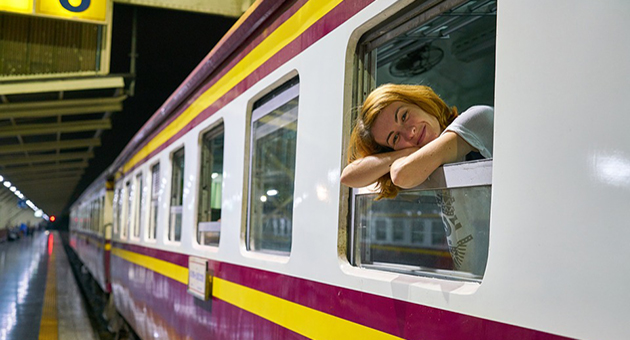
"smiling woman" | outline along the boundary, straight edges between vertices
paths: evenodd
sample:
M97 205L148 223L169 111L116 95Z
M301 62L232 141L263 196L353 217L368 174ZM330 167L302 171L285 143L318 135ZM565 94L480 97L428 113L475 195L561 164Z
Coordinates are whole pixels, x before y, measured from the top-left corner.
M341 178L342 183L351 187L361 187L377 182L379 190L379 198L391 198L396 196L399 188L410 188L421 184L440 165L464 160L466 155L472 152L480 152L486 159L492 156L493 108L486 106L474 106L458 117L457 108L448 106L430 87L418 85L404 85L386 84L376 89L366 98L351 137L349 157L349 164L343 171Z

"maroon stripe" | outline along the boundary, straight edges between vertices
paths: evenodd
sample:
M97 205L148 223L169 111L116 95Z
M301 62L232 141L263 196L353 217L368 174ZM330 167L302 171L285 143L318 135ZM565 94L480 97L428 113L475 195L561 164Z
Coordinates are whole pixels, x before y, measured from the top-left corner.
M184 254L152 248L147 247L139 245L125 243L113 241L111 246L114 247L129 251L165 261L181 266L188 268L188 260L189 256Z
M497 338L532 340L549 340L570 339L564 337L516 326L398 300L285 275L237 265L209 260L209 269L218 277L337 317L407 339L418 339L431 340L456 338L478 340ZM117 247L186 267L188 266L188 256L186 255L129 244L114 242ZM121 278L126 271L120 271L120 265L127 262L117 260L118 274L112 270L113 277ZM183 284L158 274L154 280L161 276L171 285L186 288ZM228 323L229 317L221 313L213 314L213 318L218 317ZM128 264L139 270L144 267Z
M564 337L480 318L411 303L394 299L274 273L225 263L221 263L218 277L298 304L406 339L422 339L426 340L449 339L469 339L473 340L494 339L549 340L568 339Z
M127 171L131 172L136 168L180 138L189 131L236 98L260 80L322 38L375 0L361 0L351 1L345 0L310 27L297 38L287 45L220 98L205 109L183 128ZM160 130L167 126L173 119L182 114L184 110L218 80L219 76L199 90L186 106L181 107L177 113ZM231 61L230 66L223 69L219 75L223 75L241 59ZM144 145L160 132L156 131L147 141ZM238 56L241 58L246 55L245 51Z

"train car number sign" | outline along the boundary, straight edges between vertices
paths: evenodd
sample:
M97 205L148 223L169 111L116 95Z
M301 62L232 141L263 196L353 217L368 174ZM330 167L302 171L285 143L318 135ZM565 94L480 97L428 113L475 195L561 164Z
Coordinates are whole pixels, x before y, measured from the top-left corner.
M188 292L194 296L205 301L209 298L210 287L211 277L208 272L208 264L207 260L191 256L189 259L189 265L188 269L189 273L188 284Z
M57 17L69 20L85 20L105 23L107 20L107 7L111 6L112 0L20 0L2 0L0 3L0 11L11 12L32 15L40 15Z

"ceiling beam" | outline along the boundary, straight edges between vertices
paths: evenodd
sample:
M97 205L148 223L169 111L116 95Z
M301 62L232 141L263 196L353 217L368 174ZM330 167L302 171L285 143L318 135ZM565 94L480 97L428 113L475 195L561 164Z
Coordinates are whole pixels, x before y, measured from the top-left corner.
M19 167L13 167L1 170L0 174L7 176L11 176L15 174L30 173L35 173L39 172L59 170L64 169L80 169L88 167L89 163L84 161L79 162L70 162L51 165L35 165Z
M82 139L36 143L30 143L19 145L20 144L0 146L0 154L16 153L21 152L46 151L78 148L85 147L97 147L101 145L99 138L93 138L89 139Z
M117 112L122 111L123 107L122 103L113 103L115 104L82 106L77 106L54 108L49 108L33 109L9 111L7 110L0 110L0 119L23 118L31 118L52 117L62 115L71 115L88 114L104 112Z
M40 173L29 173L15 174L10 177L10 180L16 183L26 182L30 180L42 179L59 178L73 176L79 176L84 173L84 169L77 170L71 169L73 170L67 170L55 172L49 172L51 171Z
M55 179L47 178L34 179L25 181L21 181L17 182L18 189L21 187L25 188L29 188L34 185L38 185L39 186L44 185L50 187L55 187L59 185L67 185L67 183L77 183L81 179L81 175L72 175L72 176L56 178Z
M8 137L30 135L36 135L58 133L76 132L97 130L104 129L111 129L111 123L109 119L101 119L97 120L91 120L43 124L36 124L9 126L0 128L0 137Z
M0 158L0 166L14 165L18 164L39 163L46 162L67 160L78 159L86 159L91 158L94 156L93 152L80 152L78 153L66 153L60 154L40 155L36 156L14 157L8 157Z
M0 106L0 113L15 111L21 111L43 109L49 108L54 109L59 108L74 107L99 106L117 104L122 102L127 98L126 94L121 96L111 97L92 98L80 99L70 99L58 100L44 101L5 103Z
M114 88L124 88L124 81L123 77L94 77L92 78L71 79L57 80L51 80L31 82L24 82L0 84L0 95L10 95L17 94L38 93L86 90Z

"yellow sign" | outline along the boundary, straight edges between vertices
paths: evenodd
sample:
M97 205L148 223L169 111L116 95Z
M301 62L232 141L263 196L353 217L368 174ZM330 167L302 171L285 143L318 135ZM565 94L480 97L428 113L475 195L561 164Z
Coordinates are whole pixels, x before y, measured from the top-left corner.
M107 4L108 0L36 0L36 13L49 15L68 18L101 21L106 21Z
M0 11L4 11L22 13L30 14L33 10L32 6L34 1L30 0L2 0L0 3Z
M111 0L19 0L0 0L0 11L4 11L24 14L54 16L72 20L74 19L106 22L107 7Z

